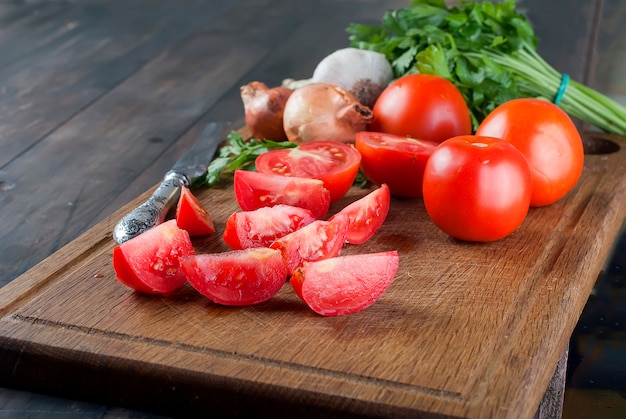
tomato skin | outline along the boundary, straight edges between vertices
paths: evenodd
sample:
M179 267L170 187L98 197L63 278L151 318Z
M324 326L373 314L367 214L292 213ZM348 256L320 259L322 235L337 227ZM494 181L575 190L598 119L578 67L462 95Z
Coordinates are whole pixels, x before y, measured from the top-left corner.
M518 228L528 213L532 191L532 177L529 165L522 153L510 144L498 138L471 136L462 136L449 139L441 143L428 160L424 175L424 205L432 221L442 230L453 237L461 240L475 242L488 242L500 239L508 235Z
M322 180L325 188L329 190L331 203L335 202L345 195L352 185L357 175L361 159L361 155L352 145L330 140L326 141L318 140L301 144L297 148L272 150L258 156L255 161L256 171L263 173L270 173L288 176L317 179Z
M255 210L262 207L269 207L280 204L294 206L309 209L317 219L322 219L328 211L330 204L330 194L321 180L304 178L282 176L277 174L269 174L237 169L234 174L234 190L237 201L242 210L246 211Z
M186 279L180 268L180 258L186 256L194 254L194 250L188 233L184 230L177 227L175 220L169 220L152 228L137 236L115 247L113 251L113 264L117 279L123 284L140 292L151 294L169 295L184 284Z
M366 178L376 185L388 184L391 195L400 197L417 198L422 197L422 185L424 169L428 159L439 143L390 134L364 131L356 134L355 147L361 154L361 169Z
M293 289L313 311L324 316L337 316L355 313L368 307L381 297L392 283L399 266L399 257L396 251L367 254L360 254L337 257L314 262L306 262L302 268L298 268L290 280Z
M382 225L387 217L390 205L390 193L388 185L384 184L356 201L349 204L337 213L329 218L330 221L341 215L347 215L349 219L349 225L346 237L346 242L353 244L362 244L369 240Z
M373 106L374 117L370 125L370 131L381 132L420 139L438 143L453 136L468 135L472 133L472 124L469 109L460 91L448 80L439 76L424 74L411 74L399 78L385 88Z
M268 300L278 292L286 281L287 275L287 269L280 251L263 247L217 253L193 255L182 259L182 269L191 285L200 293L217 304L233 306L243 306L261 303Z
M233 250L238 250L255 247L266 247L276 240L317 220L310 211L303 208L284 205L277 205L272 207L263 207L255 210L238 212L234 213L227 219L222 237L225 243Z
M175 216L178 227L187 231L192 236L199 236L212 234L216 231L212 220L209 214L189 188L183 186L177 206Z
M533 98L522 98L509 101L497 107L481 123L476 134L501 138L517 147L527 158L533 174L533 194L530 206L536 207L549 205L559 200L571 190L581 176L584 164L584 152L581 137L573 122L565 112L553 103Z

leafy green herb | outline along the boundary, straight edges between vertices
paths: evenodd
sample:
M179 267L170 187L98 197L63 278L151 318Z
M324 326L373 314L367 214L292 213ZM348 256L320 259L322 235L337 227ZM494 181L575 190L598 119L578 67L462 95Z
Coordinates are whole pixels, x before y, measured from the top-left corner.
M258 139L252 138L246 141L237 131L232 131L227 137L226 142L219 150L217 156L211 162L208 167L207 174L203 182L204 185L213 186L219 182L222 174L232 172L237 169L250 169L257 156L272 149L289 148L294 148L296 144L286 141L280 142L264 139Z
M396 77L418 72L438 75L447 78L459 88L470 108L474 128L498 105L516 97L540 97L553 102L561 85L563 76L547 63L536 51L538 41L531 25L523 14L516 9L515 0L473 2L462 0L456 6L448 7L444 0L413 0L408 7L385 12L380 25L351 24L347 29L351 46L383 53L391 63ZM572 116L612 133L624 135L626 131L626 107L598 92L570 79L559 106Z

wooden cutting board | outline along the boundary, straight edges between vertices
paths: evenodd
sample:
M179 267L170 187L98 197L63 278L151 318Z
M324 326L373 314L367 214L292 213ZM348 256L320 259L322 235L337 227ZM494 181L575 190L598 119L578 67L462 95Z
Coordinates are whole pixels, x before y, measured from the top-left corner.
M115 244L110 235L116 220L147 197L148 192L0 290L0 379L4 385L28 388L167 413L203 412L215 415L244 416L262 413L283 415L339 417L363 415L397 417L418 415L473 417L531 417L536 410L626 214L626 154L624 138L598 135L587 139L598 154L587 154L583 176L573 191L553 206L532 209L521 227L506 239L486 244L471 244L454 240L436 228L429 219L420 200L394 199L386 223L367 244L345 247L343 254L398 250L401 264L391 288L373 305L360 313L328 319L315 314L302 303L287 284L272 300L252 307L232 308L215 305L187 286L168 298L143 295L127 289L116 280L110 259ZM229 181L222 186L197 192L221 234L226 218L238 208ZM215 252L228 250L218 234L194 242L199 252ZM331 213L370 191L354 187L346 197L331 208Z

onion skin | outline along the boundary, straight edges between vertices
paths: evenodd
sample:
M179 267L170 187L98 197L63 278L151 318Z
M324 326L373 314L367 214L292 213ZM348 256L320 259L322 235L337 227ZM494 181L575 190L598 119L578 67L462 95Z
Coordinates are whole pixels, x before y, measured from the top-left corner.
M297 144L319 140L331 140L349 143L353 143L357 132L367 130L374 115L370 108L359 103L355 96L338 86L328 83L313 83L295 90L288 99L283 113L283 124L288 140Z
M268 139L276 141L284 141L288 139L283 127L283 113L287 100L293 92L291 89L281 86L269 88L265 83L254 81L241 87L240 91L245 113L245 123L253 138L262 139Z

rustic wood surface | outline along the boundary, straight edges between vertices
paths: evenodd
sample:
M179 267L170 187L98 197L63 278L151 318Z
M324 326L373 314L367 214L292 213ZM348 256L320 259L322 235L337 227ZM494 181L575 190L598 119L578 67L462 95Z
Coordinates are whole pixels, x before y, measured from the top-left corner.
M623 153L588 156L585 176L575 192L558 205L532 213L520 232L497 244L468 247L447 239L427 222L419 203L397 202L390 221L368 248L397 248L402 254L402 269L388 295L364 313L339 319L321 319L307 312L286 288L275 301L255 308L233 310L214 307L186 288L172 300L140 298L112 281L110 229L123 206L154 185L210 119L243 120L238 87L253 79L275 84L285 77L307 77L322 56L348 43L344 28L351 22L376 22L385 10L407 2L344 1L301 2L279 1L65 1L0 2L0 203L3 228L0 232L0 286L1 333L2 385L100 402L107 405L78 405L28 393L25 400L0 398L2 411L20 413L43 408L116 415L115 405L171 413L173 407L193 408L211 402L217 411L244 414L277 406L277 399L297 413L320 413L312 408L385 415L418 409L462 415L528 416L534 413L623 219ZM523 1L541 40L540 51L556 68L618 97L625 95L616 59L624 47L618 18L624 9L614 2L578 0L574 2ZM204 192L203 198L220 224L233 205L228 188ZM402 226L408 214L414 214L413 235Z

